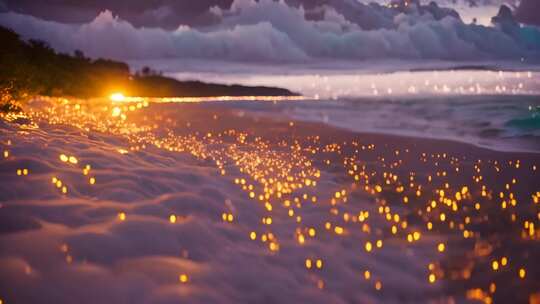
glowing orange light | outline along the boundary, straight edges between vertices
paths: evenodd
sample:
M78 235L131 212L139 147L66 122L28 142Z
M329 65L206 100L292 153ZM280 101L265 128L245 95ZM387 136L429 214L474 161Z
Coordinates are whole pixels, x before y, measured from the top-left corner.
M119 92L117 92L112 94L111 93L110 98L113 102L114 101L120 102L125 100L125 96L121 93Z
M439 243L437 248L439 252L443 252L445 251L445 247L444 243Z
M126 214L124 212L120 212L118 215L118 218L122 221L126 220Z

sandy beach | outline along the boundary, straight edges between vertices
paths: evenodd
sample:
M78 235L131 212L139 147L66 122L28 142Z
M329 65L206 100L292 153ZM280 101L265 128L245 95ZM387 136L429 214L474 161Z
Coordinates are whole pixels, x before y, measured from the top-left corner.
M357 133L314 123L294 121L284 117L254 115L227 102L197 103L121 103L67 99L39 98L24 106L25 116L4 115L0 123L0 269L0 298L7 303L178 303L459 303L463 302L534 303L540 300L538 257L540 180L540 155L532 153L499 152L457 142L377 134Z

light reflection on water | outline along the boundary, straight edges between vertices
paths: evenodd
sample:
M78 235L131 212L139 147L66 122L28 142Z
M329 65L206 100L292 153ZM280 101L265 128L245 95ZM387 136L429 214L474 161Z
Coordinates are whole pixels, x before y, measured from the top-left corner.
M275 73L234 73L228 74L209 72L191 72L173 73L172 75L180 79L202 79L208 81L218 81L226 83L236 83L246 85L259 85L283 87L306 96L317 98L372 97L407 96L421 96L486 95L535 95L540 94L540 71L502 71L480 70L447 70L431 71L423 70L382 73L347 71L317 70L294 73Z

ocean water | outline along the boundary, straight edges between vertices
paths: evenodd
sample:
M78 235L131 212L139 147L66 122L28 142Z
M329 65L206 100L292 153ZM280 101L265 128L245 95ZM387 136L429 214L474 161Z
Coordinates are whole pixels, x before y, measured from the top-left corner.
M178 79L196 79L204 81L234 84L275 86L283 87L303 95L307 99L300 101L283 101L271 103L236 102L230 106L259 115L275 115L303 121L318 122L359 132L380 133L455 140L502 151L529 151L540 152L540 67L532 65L488 62L484 63L410 62L338 63L330 66L323 63L315 65L293 65L257 66L246 64L228 64L210 66L195 62L168 64L151 62L159 68L163 66L165 73Z
M527 151L540 152L540 97L536 96L462 96L411 98L402 97L381 99L369 98L345 98L334 100L312 100L289 102L249 104L243 103L240 107L260 115L276 115L302 121L318 122L332 126L360 132L391 134L418 137L445 139L469 143L479 146L501 151Z

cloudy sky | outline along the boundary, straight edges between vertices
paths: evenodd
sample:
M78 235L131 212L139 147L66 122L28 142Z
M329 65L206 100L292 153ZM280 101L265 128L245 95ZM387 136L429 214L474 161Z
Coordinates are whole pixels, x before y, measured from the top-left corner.
M212 0L190 1L159 0L155 1L55 0L40 1L24 0L0 0L0 24L14 29L25 37L46 40L59 51L70 52L79 48L92 57L108 57L124 60L176 58L215 59L234 61L265 62L303 62L321 59L359 60L387 58L408 59L465 60L532 60L540 55L540 36L538 10L539 1L533 0L475 0L444 0L435 5L423 3L421 8L404 10L386 7L387 1L379 0L377 5L361 3L355 0L259 0ZM496 15L501 4L507 4L512 12L499 17L496 24L491 23L491 17Z
M59 0L34 1L30 0L3 0L3 9L20 13L33 15L44 19L72 23L81 23L90 22L101 12L107 9L127 20L135 26L159 27L174 29L180 25L201 26L219 22L219 17L212 13L210 9L215 6L224 9L230 8L234 0L175 1L171 0L145 1L141 0L127 1L85 0L79 1ZM439 0L435 1L442 6L453 7L466 13L465 8L470 8L482 17L482 10L487 11L486 8L497 7L503 4L518 6L520 0ZM339 7L341 2L346 3L351 1L343 0L285 0L288 4L297 7L301 5L310 11L324 5ZM374 0L373 2L384 4L391 2L388 0ZM371 1L357 1L367 3Z

